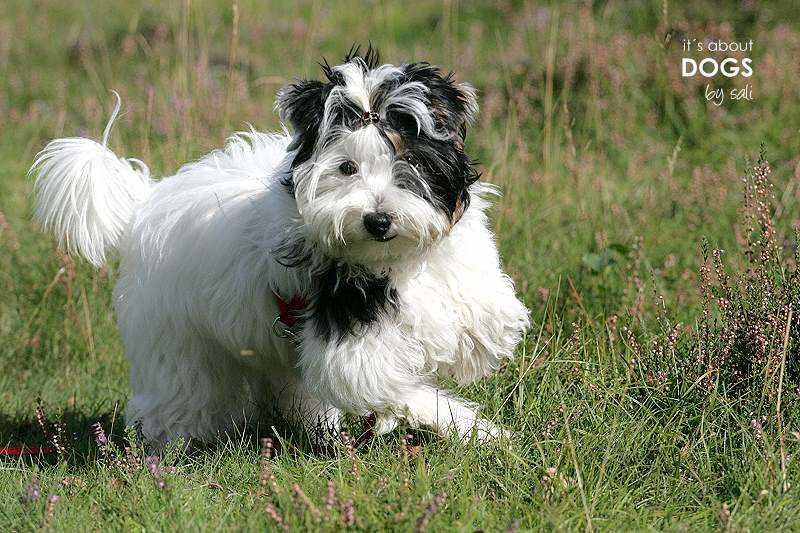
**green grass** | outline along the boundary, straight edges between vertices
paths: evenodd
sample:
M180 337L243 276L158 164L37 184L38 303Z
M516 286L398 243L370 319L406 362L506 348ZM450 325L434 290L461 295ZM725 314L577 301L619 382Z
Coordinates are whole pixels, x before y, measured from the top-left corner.
M51 422L61 421L65 453L41 459L0 459L0 530L115 530L276 529L275 514L292 529L433 530L769 530L794 527L800 517L800 469L790 457L800 451L797 366L799 340L793 228L800 219L800 71L800 14L793 3L603 2L581 4L506 2L339 3L227 2L33 2L10 0L0 6L0 366L0 446L51 442L36 420L37 399ZM352 43L372 40L390 63L423 58L453 69L480 91L482 113L467 142L481 162L485 178L505 191L491 213L505 264L534 316L533 327L515 359L490 378L460 391L516 435L508 447L475 447L414 431L414 448L400 442L406 429L365 443L351 456L343 445L326 454L314 452L292 428L266 417L216 447L166 455L156 476L144 464L144 452L124 432L121 413L127 398L127 369L111 306L112 268L96 271L65 256L31 223L28 166L47 139L69 135L99 136L112 104L110 89L119 91L126 107L110 141L117 153L146 160L156 174L169 175L184 161L199 157L249 122L261 130L279 127L272 110L274 91L295 76L317 76L317 59L338 60ZM713 106L702 97L706 81L680 78L681 37L754 40L754 101ZM748 222L742 178L763 143L772 165L774 240L790 256L759 263L745 252L761 246ZM90 428L97 421L112 435L114 458L97 449ZM259 436L279 442L278 456L260 462ZM753 324L762 325L767 342L763 366L754 343ZM721 264L703 260L704 238L710 250L727 250ZM35 482L41 488L38 500L23 497ZM331 511L325 504L330 480L336 500ZM712 83L736 88L744 81L715 79ZM722 286L723 269L735 280L730 290ZM732 299L735 313L720 308L720 298ZM734 376L738 369L750 376L743 387ZM790 302L797 308L793 321L785 314ZM776 286L768 304L758 297ZM295 483L312 504L294 492Z

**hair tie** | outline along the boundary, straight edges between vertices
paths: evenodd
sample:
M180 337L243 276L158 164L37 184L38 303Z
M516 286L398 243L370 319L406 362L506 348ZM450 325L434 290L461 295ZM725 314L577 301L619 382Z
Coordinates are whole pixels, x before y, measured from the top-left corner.
M362 127L365 127L371 124L375 124L379 123L380 119L379 114L375 112L371 111L363 111L361 118L362 123Z

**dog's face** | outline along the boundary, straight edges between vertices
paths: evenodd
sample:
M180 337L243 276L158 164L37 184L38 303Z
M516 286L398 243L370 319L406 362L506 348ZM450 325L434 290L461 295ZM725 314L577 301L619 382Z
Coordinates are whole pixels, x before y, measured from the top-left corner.
M479 178L464 150L466 128L477 112L475 92L469 85L454 83L451 75L443 75L439 69L426 63L378 66L377 55L370 51L364 57L349 53L344 64L335 67L323 66L327 81L299 81L279 91L276 106L282 119L292 124L295 136L289 149L295 152L292 166L291 187L310 240L332 257L359 263L384 262L421 251L447 233L459 219L469 204L468 187Z

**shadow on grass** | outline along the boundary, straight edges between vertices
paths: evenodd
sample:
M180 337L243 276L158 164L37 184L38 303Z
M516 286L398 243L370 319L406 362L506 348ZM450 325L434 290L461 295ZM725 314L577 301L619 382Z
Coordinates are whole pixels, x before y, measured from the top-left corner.
M158 452L145 446L135 430L125 425L122 406L117 404L112 408L67 408L57 412L48 406L40 404L32 408L29 416L16 416L0 413L0 448L10 449L43 450L21 455L0 453L0 463L21 461L30 466L36 465L43 466L66 462L71 469L78 469L107 460L103 452L103 440L119 453L129 449L137 449L147 454L160 455ZM385 436L373 437L367 420L346 416L342 429L345 436L332 435L329 446L311 440L304 429L281 416L275 405L264 405L259 408L260 417L219 436L217 441L209 443L193 440L185 444L180 455L189 458L217 451L228 446L234 446L258 452L263 447L263 438L272 439L275 453L306 454L321 456L334 456L340 444L350 441L357 447L365 446L371 441L381 444L396 441L399 435L409 435L408 442L424 446L434 437L428 432L401 428Z
M0 454L0 461L17 461L21 459L28 464L52 465L62 460L76 467L84 466L98 460L98 451L93 426L109 428L109 438L122 445L125 438L123 417L117 405L113 410L104 409L66 408L56 414L40 404L32 408L29 416L13 416L0 412L0 446L8 449L23 448L27 450L42 449L40 453L26 453L22 455L8 454Z

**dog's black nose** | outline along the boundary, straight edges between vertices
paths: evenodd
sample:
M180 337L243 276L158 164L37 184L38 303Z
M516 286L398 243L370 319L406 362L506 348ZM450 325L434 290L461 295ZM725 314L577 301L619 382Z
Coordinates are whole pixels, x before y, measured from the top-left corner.
M391 226L392 222L391 218L387 213L381 212L375 212L364 215L363 222L365 227L370 234L378 238L382 237L387 233Z

